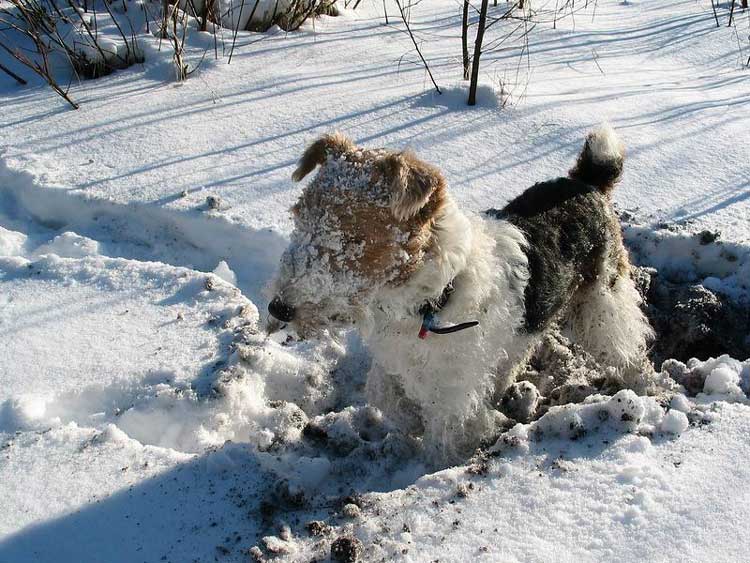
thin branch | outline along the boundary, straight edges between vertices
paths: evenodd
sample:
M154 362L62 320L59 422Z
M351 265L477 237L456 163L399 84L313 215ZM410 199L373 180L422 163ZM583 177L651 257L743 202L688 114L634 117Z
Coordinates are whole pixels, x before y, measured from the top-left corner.
M19 53L14 51L4 43L0 42L0 48L2 48L22 64L43 78L54 91L75 109L79 109L79 105L70 98L65 90L60 87L51 74L46 51L39 52L42 58L42 64L37 63L24 56Z
M462 11L462 52L463 74L463 79L468 80L469 78L470 64L468 46L468 40L469 12L470 0L464 0Z
M77 16L78 16L82 26L91 40L95 48L99 53L102 59L102 64L107 64L107 57L98 42L85 19L83 15L78 11L76 6L73 2L73 0L67 0L68 4ZM115 57L120 58L116 53L115 52Z
M412 32L401 4L399 0L395 0L397 6L398 6L401 17L406 27L407 31L424 66L438 94L442 94L442 93L432 74L428 64L421 52L414 36Z
M235 29L227 65L231 63L236 43L239 28L240 20L242 13L242 7L241 7L239 16L238 16ZM252 20L259 5L260 0L256 0L245 27L247 27ZM244 0L242 0L242 6L244 6Z
M105 0L104 5L106 9L122 38L125 44L126 50L126 55L125 64L128 64L138 58L137 52L132 53L132 60L131 57L131 46L123 30L114 15L110 9L108 2ZM126 16L132 31L133 27L130 18ZM137 45L133 44L133 49L134 51Z

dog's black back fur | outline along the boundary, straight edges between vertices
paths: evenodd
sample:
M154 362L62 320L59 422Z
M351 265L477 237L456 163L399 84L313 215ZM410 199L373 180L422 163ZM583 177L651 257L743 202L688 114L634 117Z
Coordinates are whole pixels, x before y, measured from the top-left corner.
M536 332L545 328L581 284L594 281L599 273L602 254L606 251L611 218L608 197L596 187L571 178L560 178L556 180L536 184L501 209L490 209L486 213L498 219L505 219L520 229L526 236L529 246L526 250L529 262L530 279L525 291L525 327L528 332Z

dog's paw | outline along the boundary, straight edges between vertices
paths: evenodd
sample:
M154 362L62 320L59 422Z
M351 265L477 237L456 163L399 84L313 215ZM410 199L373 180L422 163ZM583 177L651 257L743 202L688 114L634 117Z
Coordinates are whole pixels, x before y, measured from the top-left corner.
M522 381L513 384L508 388L501 401L500 408L501 412L507 416L519 422L526 423L532 420L539 406L541 396L538 390L531 382L526 381Z

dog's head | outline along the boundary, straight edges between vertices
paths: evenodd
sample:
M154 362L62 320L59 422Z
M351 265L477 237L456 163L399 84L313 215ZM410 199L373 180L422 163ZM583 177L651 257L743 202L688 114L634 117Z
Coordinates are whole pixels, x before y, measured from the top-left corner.
M304 336L326 327L350 324L356 321L380 289L404 283L420 265L430 245L434 221L445 200L445 181L436 168L419 160L411 153L359 149L339 133L322 137L306 150L292 178L298 181L320 164L319 173L304 189L297 203L293 206L294 226L290 244L282 256L279 273L273 285L275 296L269 306L270 315L291 324Z

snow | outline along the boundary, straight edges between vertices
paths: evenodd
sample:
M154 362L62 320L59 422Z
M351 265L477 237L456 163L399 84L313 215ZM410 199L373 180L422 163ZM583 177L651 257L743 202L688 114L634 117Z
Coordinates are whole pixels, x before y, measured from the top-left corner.
M467 111L466 103L469 95L469 86L467 82L458 82L441 88L441 93L439 94L435 91L431 91L428 96L425 96L421 103L426 107L432 107L436 106L441 107L455 111ZM476 107L501 108L507 103L506 93L491 82L480 82L477 87L476 96Z
M237 278L236 274L232 271L226 261L222 260L212 272L231 285L237 285Z
M80 82L70 92L83 106L73 117L50 91L40 90L20 101L10 78L0 75L5 90L0 99L15 109L3 119L7 164L44 177L46 186L77 187L73 195L98 197L119 203L148 202L155 207L189 211L202 207L207 195L220 195L227 204L226 219L247 226L288 231L291 224L285 210L295 201L295 187L287 181L292 165L312 137L338 128L362 145L414 148L427 161L439 163L460 203L472 209L497 207L535 181L556 175L569 167L588 128L606 119L618 130L628 149L627 172L615 200L658 213L657 219L690 219L709 228L721 223L725 237L746 241L746 148L741 142L749 118L736 109L746 100L745 74L738 69L737 41L732 29L716 28L709 4L673 0L656 5L637 3L607 5L574 20L567 18L531 38L530 71L516 71L519 55L513 48L485 54L484 82L497 84L504 76L516 104L503 110L481 106L468 111L436 103L421 64L412 63L412 42L396 27L384 26L378 3L370 3L342 18L323 17L298 33L241 34L230 66L207 56L196 77L181 85L170 83L169 53L150 44L144 71L139 65L96 82ZM415 32L425 31L424 53L439 81L449 88L459 77L458 10L453 2L441 1L424 10L414 8ZM188 55L195 64L203 55L203 47L189 47ZM192 132L181 142L172 131ZM657 173L669 165L670 175Z
M5 256L12 256L20 254L26 242L27 237L22 233L12 231L3 227L0 227L0 255Z
M743 548L738 542L747 512L743 468L749 445L743 434L748 431L748 406L719 404L719 418L709 424L710 431L692 427L676 438L671 427L662 434L627 432L616 422L573 440L561 439L530 440L521 429L514 429L506 442L506 455L463 468L450 469L424 477L405 489L370 497L356 526L356 535L368 546L365 560L434 561L529 561L572 560L591 561L680 560L687 558L727 561L743 560ZM306 554L316 556L315 545L310 541ZM349 525L341 519L342 531Z
M32 381L34 392L40 395L78 390L87 385L110 385L126 379L150 379L153 385L160 379L183 380L194 377L196 371L227 354L221 350L221 334L204 324L212 316L221 314L232 306L232 299L226 300L229 290L220 291L222 298L202 289L205 276L159 264L150 264L100 257L72 260L46 254L37 260L1 259L4 302L1 319L5 334L0 344L3 357L14 359L0 368L6 382L0 390L0 400L29 388ZM235 302L237 307L247 302L238 297ZM16 368L22 368L23 373L13 374Z
M705 380L704 387L705 394L724 394L732 396L743 396L743 392L740 386L740 375L743 370L743 365L727 356L723 356L706 365L703 366L704 370L711 370Z
M675 227L654 230L636 222L625 225L624 236L637 263L642 262L656 268L671 280L680 281L700 282L704 287L738 301L750 299L750 246L732 241L722 240L721 233L714 231L691 232L683 228Z
M688 428L689 422L685 413L673 408L663 417L661 424L661 431L674 434L680 434Z
M365 147L410 148L442 169L459 204L473 211L499 206L533 183L569 169L588 129L606 119L626 144L625 175L614 196L625 223L624 235L636 263L656 268L671 281L700 284L741 304L750 302L750 215L747 71L747 13L737 9L735 27L717 27L708 1L602 2L530 32L528 60L512 47L485 53L477 107L466 108L460 74L460 5L448 0L414 5L410 22L444 95L436 94L390 5L390 25L384 25L381 2L370 2L286 34L276 27L263 34L240 32L231 65L212 58L214 36L193 31L185 55L198 70L183 84L174 83L171 54L134 19L145 62L101 79L74 81L69 92L82 106L75 112L3 52L0 61L30 80L24 89L0 71L0 461L0 562L246 561L259 552L283 560L326 559L337 537L358 538L366 561L745 560L750 447L750 359L730 356L665 362L664 370L683 388L663 397L639 397L631 391L591 395L582 403L553 406L539 419L511 427L493 446L461 466L435 471L419 458L419 444L395 433L383 414L364 403L363 387L370 357L355 333L297 342L282 331L269 337L261 331L271 281L293 225L288 210L300 191L288 178L307 143L324 132L340 130ZM123 49L108 14L95 15L109 48ZM318 536L305 531L307 521L325 522Z
M688 399L683 394L679 393L674 395L670 402L670 409L673 410L685 413L689 413L691 409L690 403Z
M73 258L77 258L99 254L99 245L97 241L76 234L68 231L56 236L50 243L39 246L35 251L35 255L53 254L60 257Z

